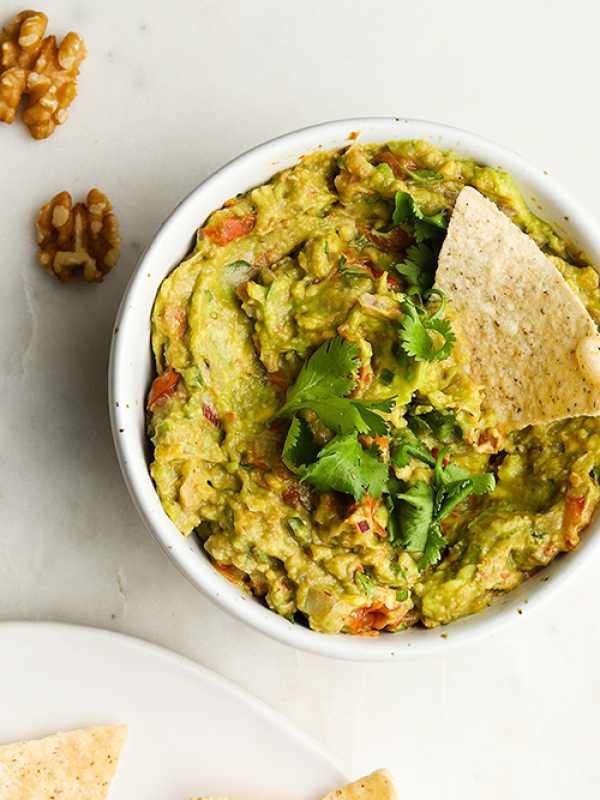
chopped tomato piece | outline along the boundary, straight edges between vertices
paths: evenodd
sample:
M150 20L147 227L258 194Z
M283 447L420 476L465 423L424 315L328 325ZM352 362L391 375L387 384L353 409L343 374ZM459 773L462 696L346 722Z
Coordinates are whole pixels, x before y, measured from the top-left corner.
M384 629L387 623L389 610L381 603L373 603L371 605L356 609L351 613L348 624L349 631L354 634L358 634L377 635L377 632Z
M203 234L213 241L216 244L222 246L249 233L254 228L256 221L256 215L250 214L243 217L228 216L215 225L206 227L202 229Z
M170 367L163 373L154 379L147 400L147 407L150 412L157 407L163 405L174 393L180 378L179 374Z
M565 540L565 545L569 550L576 546L579 541L578 532L581 527L582 518L585 505L585 497L566 494L565 505L563 516L562 529Z

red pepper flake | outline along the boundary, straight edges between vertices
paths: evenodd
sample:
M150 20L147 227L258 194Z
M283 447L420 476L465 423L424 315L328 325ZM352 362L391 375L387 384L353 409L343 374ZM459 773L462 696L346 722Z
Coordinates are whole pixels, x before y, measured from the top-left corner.
M250 214L243 217L237 217L233 216L227 217L216 224L202 229L203 234L210 239L217 245L223 246L234 240L247 234L252 231L256 223L256 214Z
M147 410L152 411L158 407L163 405L174 393L180 378L179 374L170 367L153 381L147 400Z
M221 421L216 412L209 404L205 403L202 406L203 415L208 421L216 427L221 427Z

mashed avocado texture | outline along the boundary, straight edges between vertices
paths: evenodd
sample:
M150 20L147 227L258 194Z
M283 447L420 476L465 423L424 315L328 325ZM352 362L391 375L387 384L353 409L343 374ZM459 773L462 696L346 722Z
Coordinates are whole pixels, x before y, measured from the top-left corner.
M198 536L216 569L279 614L320 632L362 634L401 630L418 623L432 628L480 610L562 553L575 547L599 500L600 424L598 417L579 417L499 434L484 402L483 389L469 377L467 349L461 343L461 317L435 285L437 259L456 198L467 185L489 198L541 248L597 321L600 317L598 276L582 255L529 210L508 174L414 140L314 153L262 185L225 203L200 229L194 252L163 281L152 313L152 342L157 374L148 395L148 428L153 447L151 473L164 509L182 534Z

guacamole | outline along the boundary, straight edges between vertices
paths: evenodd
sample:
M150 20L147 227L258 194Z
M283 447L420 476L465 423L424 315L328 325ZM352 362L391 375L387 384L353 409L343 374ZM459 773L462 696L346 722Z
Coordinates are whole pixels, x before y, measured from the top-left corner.
M308 155L261 186L226 202L200 229L194 251L162 282L152 314L152 343L157 373L148 397L148 428L153 447L151 474L164 509L182 534L198 536L215 569L282 616L320 632L362 634L444 624L479 610L576 545L599 500L600 419L585 415L503 432L485 405L485 390L469 373L470 355L461 332L461 318L435 282L437 261L458 195L468 185L487 197L543 250L596 322L600 319L599 278L582 253L531 212L508 174L416 140L365 145Z

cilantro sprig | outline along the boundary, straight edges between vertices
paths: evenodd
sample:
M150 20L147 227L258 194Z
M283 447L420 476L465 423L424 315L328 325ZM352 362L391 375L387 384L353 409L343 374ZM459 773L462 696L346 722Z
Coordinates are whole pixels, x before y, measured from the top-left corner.
M446 211L443 209L432 215L426 215L419 206L413 197L408 192L397 191L394 198L395 204L392 219L394 225L407 224L413 227L415 239L419 244L428 240L437 241L443 237L443 232L447 227Z
M394 269L402 278L409 287L414 287L421 292L426 292L433 286L437 264L437 255L431 247L424 243L413 245L408 248L404 262L395 264Z
M285 405L277 412L277 417L290 417L302 410L312 410L326 426L336 433L347 434L354 432L383 435L388 431L385 421L376 411L390 412L394 404L394 398L377 401L368 401L345 397L356 387L356 374L360 365L358 346L338 336L331 339L320 346L304 364L294 384L288 388Z
M408 286L413 287L423 293L429 291L433 285L436 271L438 254L447 224L446 211L442 210L432 215L426 215L419 206L414 198L409 193L400 191L395 194L395 203L392 219L393 225L408 225L412 230L416 243L408 248L405 259L402 263L395 264L394 268Z
M449 321L441 318L445 307L445 297L441 291L434 289L429 293L439 295L440 303L438 310L431 314L423 307L418 307L409 296L401 305L405 314L400 324L400 343L403 350L417 361L425 361L432 362L444 360L450 355L454 343L456 339ZM431 333L437 334L436 339Z
M397 491L386 501L390 515L388 529L391 543L412 552L421 554L418 566L423 569L438 562L447 543L442 531L441 522L462 502L471 494L480 495L494 491L496 479L492 473L474 474L456 464L450 462L444 466L448 453L447 447L440 451L434 460L432 455L422 443L418 445L404 442L403 449L392 455L392 461L398 466L404 466L404 458L413 456L433 467L433 478L431 484L421 480L401 491Z

